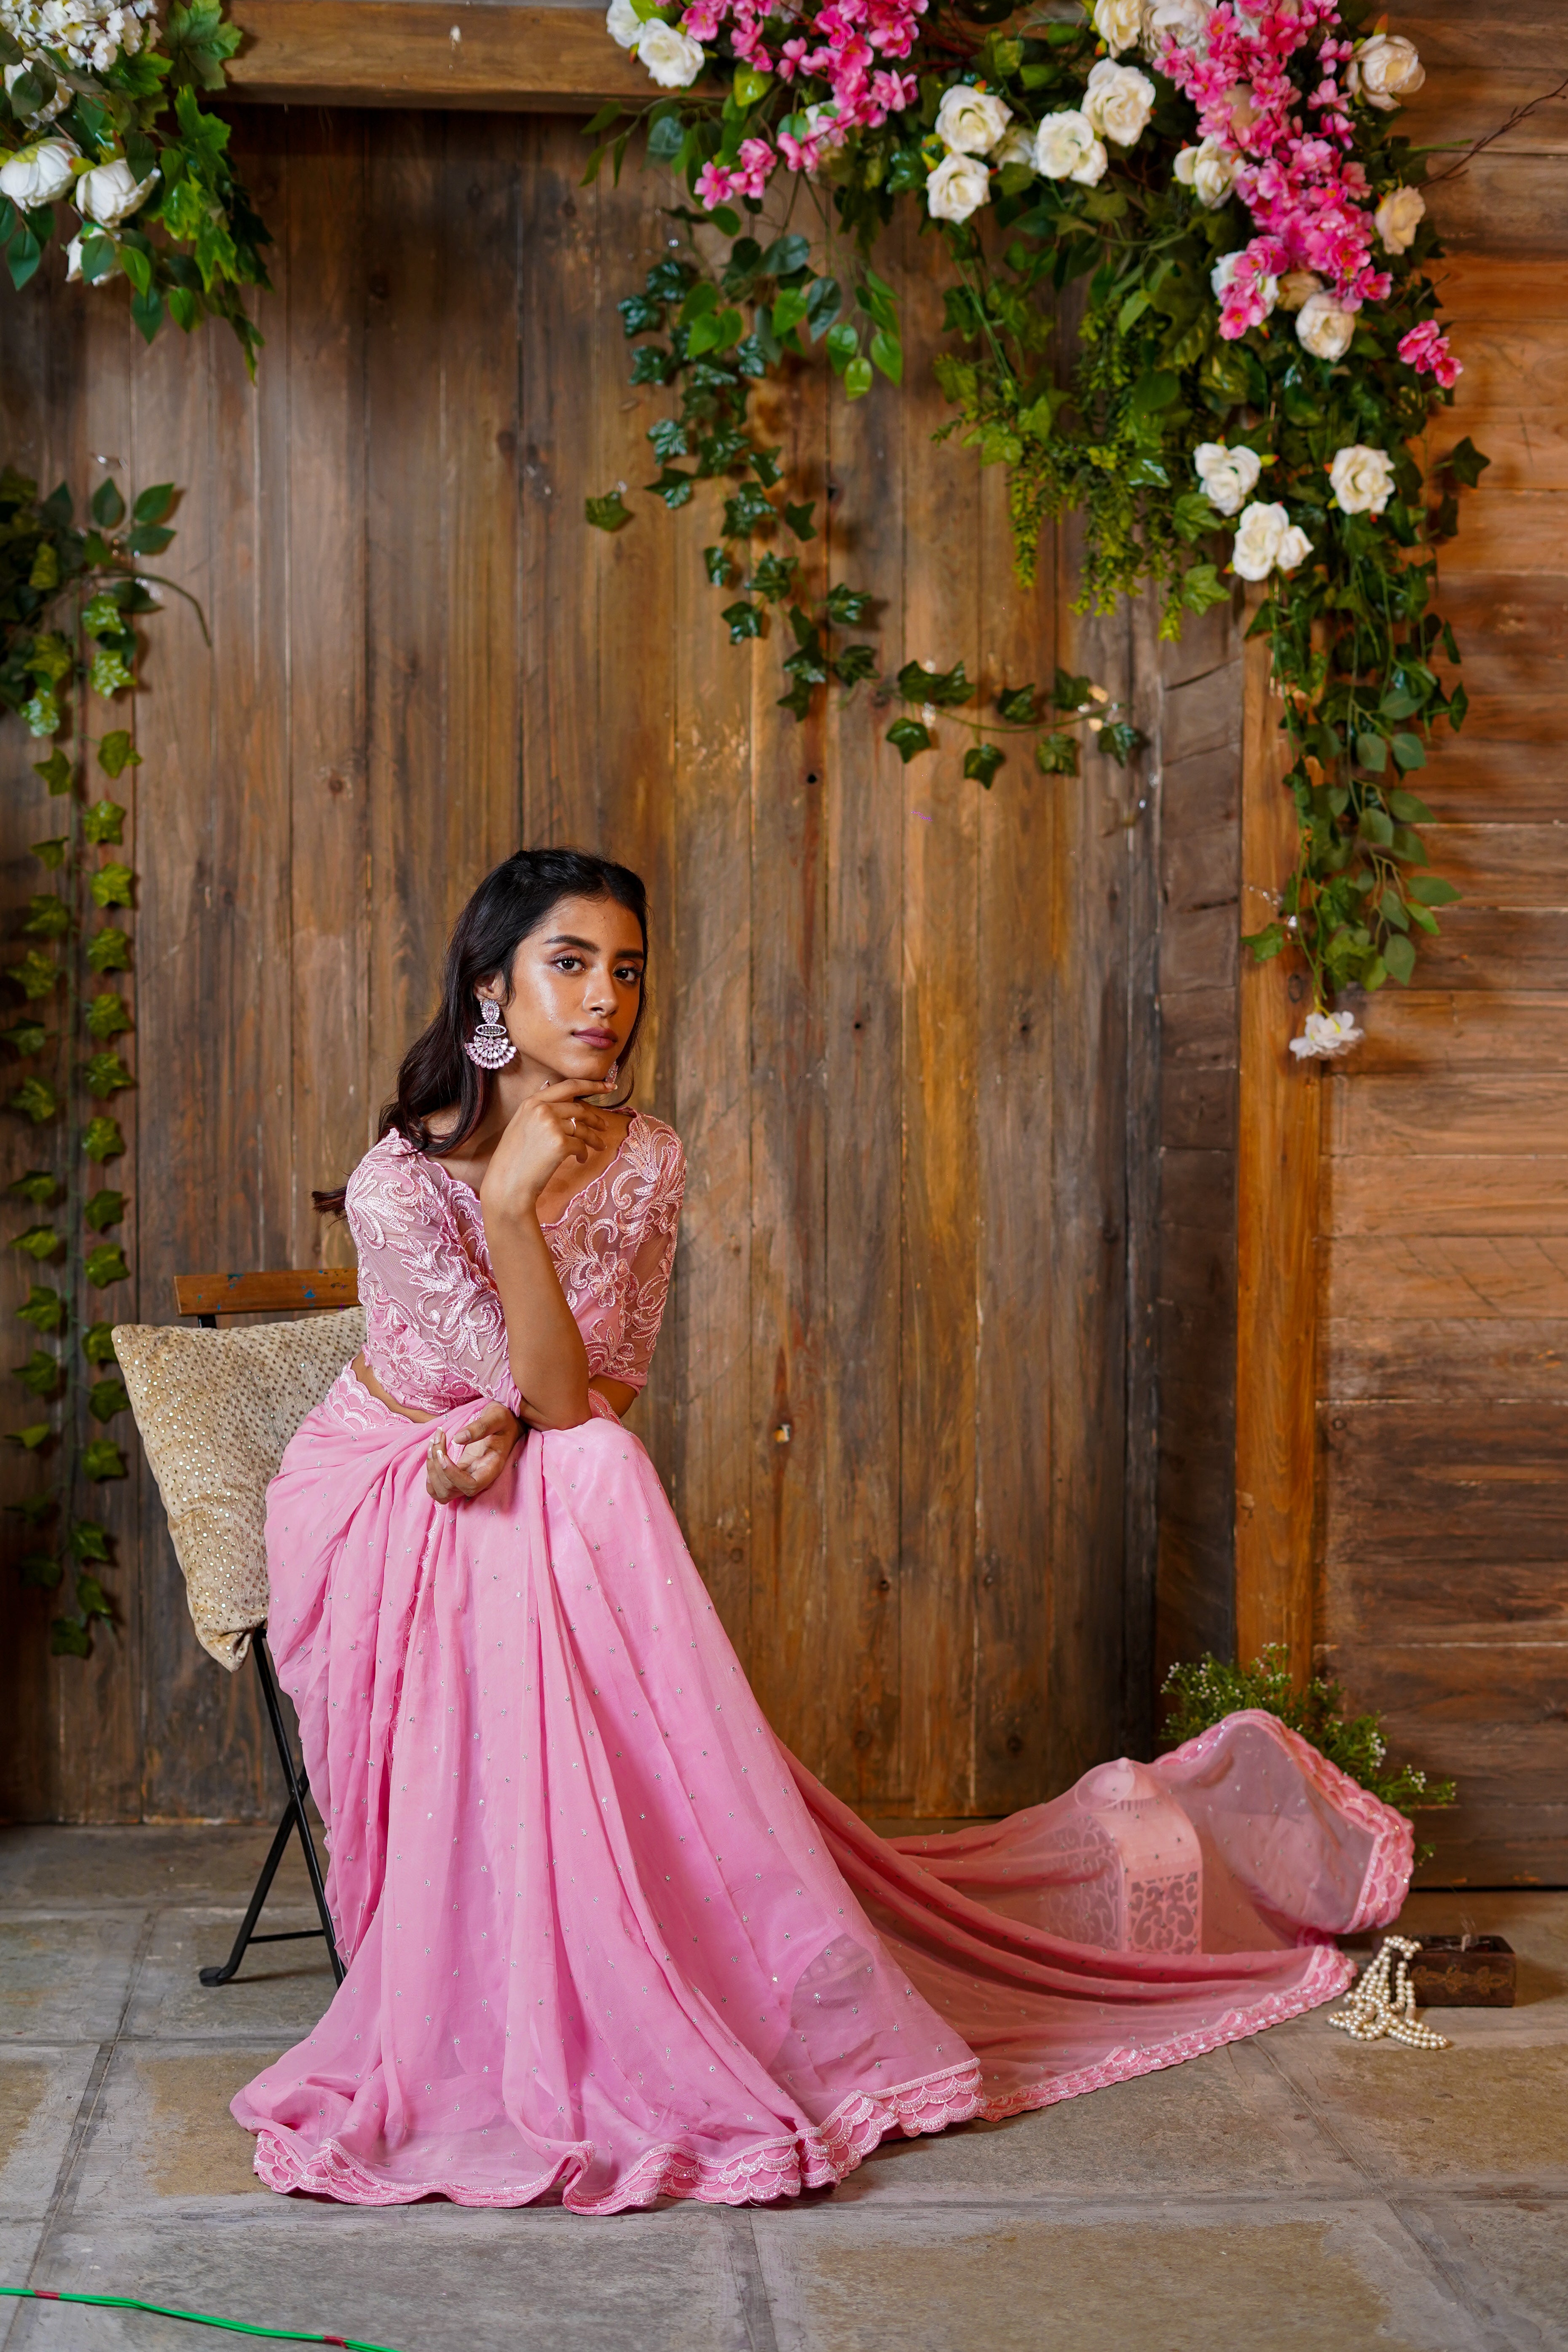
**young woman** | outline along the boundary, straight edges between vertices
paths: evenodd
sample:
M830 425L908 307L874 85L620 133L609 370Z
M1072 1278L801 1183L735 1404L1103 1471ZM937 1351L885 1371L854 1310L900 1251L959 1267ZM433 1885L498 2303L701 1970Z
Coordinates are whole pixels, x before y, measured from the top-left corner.
M330 1898L348 1975L316 2030L235 2099L268 2184L372 2204L427 2197L507 2206L549 2197L596 2214L674 2196L738 2203L838 2180L882 2137L1040 2105L1198 2053L1332 1997L1351 1975L1332 1937L1395 1916L1410 1869L1410 1829L1266 1715L1237 1716L1156 1766L1107 1765L1050 1804L951 1837L881 1842L796 1764L764 1723L647 1455L619 1418L645 1381L670 1274L685 1164L673 1131L615 1098L644 1016L647 943L644 887L626 868L574 852L511 856L483 881L452 935L439 1013L402 1065L396 1099L342 1196L358 1249L367 1345L294 1437L269 1496L270 1639L331 1837Z

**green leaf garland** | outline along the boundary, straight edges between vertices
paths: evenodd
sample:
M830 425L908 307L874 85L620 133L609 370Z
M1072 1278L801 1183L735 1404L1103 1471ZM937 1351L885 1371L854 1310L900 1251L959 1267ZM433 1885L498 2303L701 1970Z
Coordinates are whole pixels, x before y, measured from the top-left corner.
M47 1010L47 1019L24 1013L0 1034L22 1067L7 1108L30 1124L54 1164L28 1169L7 1191L30 1217L8 1240L50 1279L33 1282L16 1317L36 1342L11 1374L35 1412L5 1434L39 1462L45 1484L11 1510L30 1533L55 1520L69 1528L65 1557L34 1544L16 1563L23 1583L55 1593L70 1590L50 1628L55 1655L88 1657L99 1629L114 1624L112 1538L84 1507L83 1486L127 1475L126 1454L111 1428L129 1410L103 1298L132 1275L125 1241L107 1236L127 1218L127 1194L89 1176L125 1150L121 1124L98 1106L136 1085L122 1041L134 1033L134 1002L128 987L106 985L101 975L132 971L132 936L112 912L133 907L135 873L121 852L131 809L93 794L92 777L130 778L142 763L131 723L92 726L107 681L99 656L111 640L117 666L108 690L116 702L136 689L136 617L155 607L137 592L136 569L149 530L167 540L176 491L162 483L129 502L107 475L89 503L89 530L77 526L75 502L64 485L42 500L33 482L11 471L0 476L0 706L34 726L39 680L50 686L53 740L35 771L68 829L34 845L51 887L31 898L19 929L33 944L0 971L24 1003Z

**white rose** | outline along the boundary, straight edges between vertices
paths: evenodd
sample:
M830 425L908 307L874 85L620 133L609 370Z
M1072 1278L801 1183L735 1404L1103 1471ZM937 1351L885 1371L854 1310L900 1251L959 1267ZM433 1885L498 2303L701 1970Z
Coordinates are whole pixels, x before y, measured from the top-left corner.
M1206 40L1213 0L1149 0L1144 11L1143 45L1148 55L1156 57L1168 40L1173 39L1184 48L1200 47Z
M694 38L656 17L644 24L636 53L657 84L667 89L686 88L695 81L706 63L706 51Z
M1352 445L1337 451L1329 471L1337 505L1345 512L1382 514L1393 492L1394 481L1393 464L1386 451L1363 445Z
M161 174L155 169L138 184L129 164L122 159L116 159L84 174L78 182L73 201L83 216L110 230L121 225L140 208Z
M1068 179L1086 185L1096 184L1107 169L1108 154L1083 112L1066 109L1044 117L1037 129L1034 157L1037 172L1050 179Z
M1290 1050L1297 1058L1332 1057L1343 1053L1362 1040L1363 1034L1349 1013L1325 1013L1315 1012L1307 1016L1303 1034L1290 1041Z
M72 142L61 136L19 150L0 165L0 192L23 211L53 203L71 186L72 166L79 152Z
M1295 571L1312 551L1312 544L1300 526L1290 525L1281 534L1275 559L1277 569L1287 573Z
M82 237L79 235L69 241L67 247L67 283L80 282L81 268Z
M1382 200L1374 215L1374 225L1386 251L1394 255L1405 253L1413 242L1419 226L1426 212L1425 198L1418 189L1406 186L1394 190Z
M1349 348L1355 330L1355 315L1341 307L1327 291L1313 292L1302 305L1297 316L1297 336L1303 348L1313 356L1331 361L1339 360Z
M1426 75L1414 45L1402 37L1378 34L1360 43L1345 80L1352 94L1362 94L1370 105L1381 110L1391 110L1423 86Z
M1081 109L1095 132L1122 146L1130 147L1139 139L1150 118L1156 96L1153 83L1137 68L1120 66L1102 58L1091 68Z
M1091 13L1094 28L1115 56L1138 44L1143 29L1143 0L1096 0Z
M996 95L960 84L946 90L937 111L935 131L951 152L977 155L987 155L997 144L1011 120L1011 110Z
M1248 499L1260 476L1261 465L1257 454L1246 446L1231 448L1223 444L1205 443L1194 451L1194 466L1209 501L1222 515L1237 515Z
M1279 281L1278 308L1288 312L1299 312L1312 296L1323 290L1322 281L1313 271L1299 268L1287 272Z
M927 184L928 210L932 217L961 223L990 200L990 176L985 163L976 157L962 152L949 153L930 175Z
M640 39L644 29L644 20L638 16L630 0L611 0L605 17L606 28L610 36L624 50L632 50Z
M1228 197L1235 178L1235 158L1223 142L1211 135L1195 147L1184 147L1178 152L1173 168L1177 182L1191 188L1206 209L1217 209Z
M72 94L68 88L57 82L54 95L42 109L22 115L18 118L30 126L46 124L53 121L68 105ZM8 99L17 81L30 69L28 64L25 61L5 68L4 71L4 85Z
M994 153L993 159L997 167L1011 164L1024 165L1033 171L1035 163L1034 135L1030 127L1014 122L1007 129Z
M1255 503L1247 506L1241 514L1233 551L1232 562L1237 574L1248 581L1264 581L1276 565L1285 533L1289 527L1288 512L1284 505Z

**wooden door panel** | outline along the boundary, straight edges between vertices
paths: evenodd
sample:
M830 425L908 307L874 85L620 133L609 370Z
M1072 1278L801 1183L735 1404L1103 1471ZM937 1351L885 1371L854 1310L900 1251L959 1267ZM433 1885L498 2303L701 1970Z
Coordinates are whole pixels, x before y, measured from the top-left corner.
M638 1098L680 1127L691 1163L685 1238L665 1337L637 1418L772 1720L808 1763L870 1812L987 1813L1044 1795L1114 1746L1125 1708L1124 1486L1129 870L1147 838L1124 824L1130 780L1092 756L1080 780L1041 779L1016 744L991 792L961 779L961 740L906 770L883 738L891 713L865 692L800 724L779 708L779 639L731 650L700 567L720 492L672 522L645 499L614 538L584 527L583 496L649 478L647 430L668 395L632 385L616 300L667 247L659 184L635 173L584 189L581 131L563 118L247 110L235 140L279 236L256 390L216 333L142 351L112 302L58 289L5 300L6 445L52 478L108 449L132 478L184 485L172 572L204 602L213 654L181 608L150 627L138 791L140 1129L134 1150L140 1312L162 1316L176 1270L342 1257L347 1236L319 1234L307 1196L365 1148L403 1048L429 1014L444 938L472 881L518 841L583 843L637 866L654 899L653 989ZM967 660L991 690L1088 664L1120 693L1131 678L1127 626L1071 624L1047 540L1037 590L1014 582L1001 480L929 441L944 411L923 360L941 324L931 246L908 239L910 391L845 406L816 367L756 398L822 528L804 570L872 591L883 659ZM199 1658L153 1492L132 1494L114 1577L127 1624L86 1671L42 1660L44 1610L6 1584L7 1685L28 1735L0 1794L8 1812L256 1816L268 1809L266 1764L247 1695ZM79 367L89 331L93 385L63 438L49 422L52 384ZM26 792L10 791L10 896L26 892Z

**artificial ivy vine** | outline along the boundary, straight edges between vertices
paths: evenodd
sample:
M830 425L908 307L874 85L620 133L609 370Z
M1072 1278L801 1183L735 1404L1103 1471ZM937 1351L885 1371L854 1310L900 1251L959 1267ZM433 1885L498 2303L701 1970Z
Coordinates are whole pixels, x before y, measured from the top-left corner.
M0 475L0 703L50 748L33 771L44 789L50 834L31 845L42 876L21 919L20 955L0 968L15 1016L0 1034L16 1073L5 1107L25 1125L36 1163L7 1187L19 1223L8 1244L26 1263L30 1286L17 1315L32 1343L25 1360L12 1366L27 1417L5 1438L37 1463L42 1475L32 1494L6 1507L26 1525L29 1546L17 1563L22 1582L61 1596L51 1635L55 1654L89 1655L95 1622L113 1622L114 1603L103 1580L111 1559L110 1531L92 1510L92 1489L126 1475L126 1459L112 1427L128 1406L105 1311L114 1289L131 1277L122 1233L127 1201L110 1175L126 1145L112 1102L135 1082L119 1042L133 1027L131 922L135 877L123 854L128 806L114 796L142 758L112 707L137 689L135 622L158 604L142 565L170 543L174 486L154 485L127 507L111 478L93 493L88 526L79 529L65 484L40 501L35 483L9 470Z
M894 289L868 268L855 289L860 328L840 319L845 299L839 281L814 270L810 240L789 229L764 247L753 236L737 236L721 273L707 273L694 245L684 245L647 271L642 289L618 302L625 334L637 341L629 382L671 387L679 394L679 414L659 419L647 432L659 472L644 488L675 513L708 481L722 485L720 538L701 550L707 582L731 598L719 614L732 646L763 638L773 617L784 627L781 706L804 721L823 688L876 682L879 701L906 706L886 732L905 764L937 743L939 719L955 722L973 738L963 755L963 776L990 788L1013 735L1031 738L1036 766L1047 776L1077 773L1081 736L1121 765L1144 739L1101 687L1058 669L1049 688L1001 681L971 715L981 690L962 659L947 669L911 658L881 678L878 647L849 634L868 624L871 593L840 581L815 597L802 586L800 547L816 538L816 500L791 499L781 469L782 447L765 446L749 425L750 388L805 336L820 340L852 397L868 387L870 363L858 350L865 331L879 365L896 383L903 373ZM587 522L612 533L633 520L619 489L584 500ZM700 219L689 206L671 211L690 230Z

